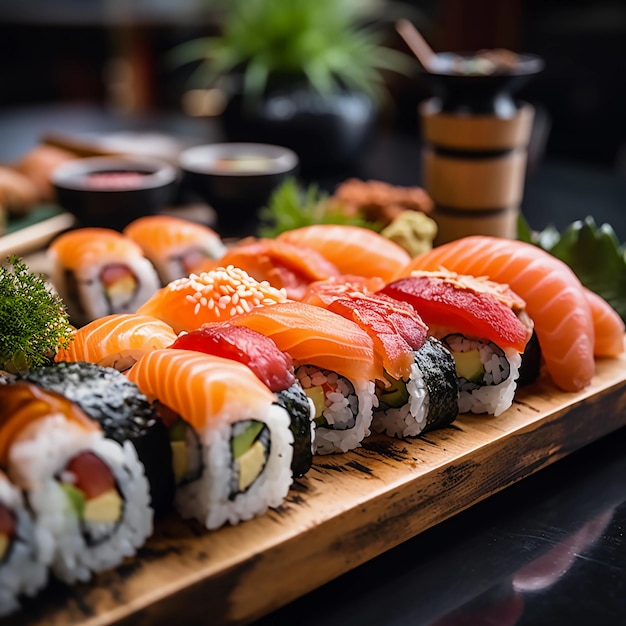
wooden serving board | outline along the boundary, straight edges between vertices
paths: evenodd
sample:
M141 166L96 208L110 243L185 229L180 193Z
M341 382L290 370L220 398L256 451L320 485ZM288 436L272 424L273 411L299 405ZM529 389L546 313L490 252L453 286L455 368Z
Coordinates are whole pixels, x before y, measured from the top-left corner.
M86 584L69 587L54 583L35 600L27 602L15 619L22 625L69 625L184 623L236 624L249 623L528 476L626 424L626 355L616 359L599 360L592 384L580 393L561 393L545 377L518 392L514 405L500 417L461 415L452 426L413 440L395 440L377 435L367 440L361 449L342 455L317 457L309 474L295 482L284 505L248 522L209 533L196 523L179 520L175 515L157 522L155 534L137 556Z

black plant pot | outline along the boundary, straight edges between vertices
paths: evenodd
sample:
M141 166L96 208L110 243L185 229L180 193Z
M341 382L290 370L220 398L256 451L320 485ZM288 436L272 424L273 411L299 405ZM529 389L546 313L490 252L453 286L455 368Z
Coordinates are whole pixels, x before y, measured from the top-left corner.
M361 93L345 90L323 95L310 88L298 86L272 89L264 96L255 100L244 97L238 89L232 92L221 118L225 135L229 141L250 141L280 145L290 148L299 156L301 173L305 176L327 172L337 172L354 166L368 144L375 126L377 111L370 97Z

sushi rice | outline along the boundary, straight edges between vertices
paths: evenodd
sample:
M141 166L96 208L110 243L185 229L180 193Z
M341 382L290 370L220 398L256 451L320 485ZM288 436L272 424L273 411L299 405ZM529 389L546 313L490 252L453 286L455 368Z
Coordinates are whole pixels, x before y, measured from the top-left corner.
M41 558L50 564L55 575L66 583L89 580L93 572L100 572L118 565L125 557L132 556L153 531L153 514L150 504L149 490L143 467L138 460L135 449L129 441L122 445L112 440L105 439L100 431L86 432L71 425L61 415L54 415L40 421L39 427L32 437L15 443L10 451L9 473L17 483L24 486L37 523L37 537ZM91 542L87 540L81 523L57 477L64 479L62 469L69 459L84 451L90 451L104 461L113 473L123 504L122 518L114 523L90 523Z
M374 413L372 425L373 430L379 433L384 433L390 436L399 438L417 436L423 433L426 428L430 400L427 387L418 364L413 362L408 380L405 385L410 401L399 407L387 407L379 401L379 408Z
M472 412L478 414L486 413L496 416L500 415L512 405L517 385L517 381L521 364L521 356L518 351L510 348L503 350L492 342L486 342L476 338L471 338L458 334L446 335L442 340L452 353L465 352L472 350L477 350L485 373L480 381L471 381L459 376L458 382L459 388L459 412L464 413Z
M255 415L254 420L264 423L268 434L267 449L269 453L262 470L248 488L233 494L233 483L237 478L234 472L234 462L231 446L231 438L237 434L241 424L250 422L248 418L233 422L223 421L198 433L202 445L203 471L198 479L179 486L175 498L175 506L182 517L197 519L209 529L216 529L228 523L233 525L250 519L282 504L292 483L291 465L293 450L293 435L289 427L290 419L286 409L276 404L270 404L265 415Z
M35 524L24 503L21 493L4 475L0 474L0 503L13 515L15 522L15 533L6 549L7 553L0 562L0 617L6 616L20 608L20 595L33 596L46 585L48 578L48 563L41 559L37 548Z
M446 427L455 420L459 412L457 379L454 359L443 343L430 335L419 349L414 351L414 361L407 381L396 381L392 389L393 394L399 388L402 392L401 399L406 393L407 401L399 406L391 406L386 400L385 388L376 386L379 405L375 410L372 425L374 431L400 438L418 436L429 430Z
M295 374L305 391L328 385L336 389L324 394L324 407L321 413L324 424L317 423L314 441L315 453L320 455L345 452L357 448L365 437L369 436L373 415L373 410L377 404L374 381L351 381L337 373L310 365L301 365L296 367Z

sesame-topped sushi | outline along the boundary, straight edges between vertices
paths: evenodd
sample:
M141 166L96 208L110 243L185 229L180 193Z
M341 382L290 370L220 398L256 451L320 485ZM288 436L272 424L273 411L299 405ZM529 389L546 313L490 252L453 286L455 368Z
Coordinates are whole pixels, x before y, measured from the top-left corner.
M258 306L283 302L287 299L285 290L273 287L266 281L259 282L242 269L231 266L227 266L175 280L159 290L136 312L140 314L153 316L164 321L177 333L194 330L206 322L222 321L246 312Z

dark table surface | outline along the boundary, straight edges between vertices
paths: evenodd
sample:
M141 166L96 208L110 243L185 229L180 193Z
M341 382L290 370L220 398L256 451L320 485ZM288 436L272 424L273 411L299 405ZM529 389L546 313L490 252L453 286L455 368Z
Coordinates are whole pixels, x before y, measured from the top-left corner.
M455 625L471 626L612 625L626 625L626 428L585 448L305 596L259 621L260 625L290 624ZM611 223L622 241L626 240L626 180L612 172L544 159L528 176L522 212L534 229L553 224L559 228L592 214L598 223ZM0 112L0 162L14 159L37 142L41 133L54 130L82 133L127 130L172 133L187 143L214 142L220 136L207 122L167 116L132 118L113 116L91 108L39 108ZM350 171L319 177L320 185L328 188L348 176L375 178L402 185L414 185L420 182L419 142L415 137L379 134L359 164Z

